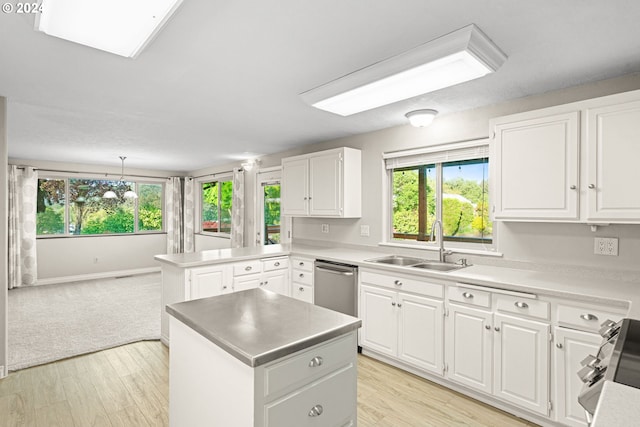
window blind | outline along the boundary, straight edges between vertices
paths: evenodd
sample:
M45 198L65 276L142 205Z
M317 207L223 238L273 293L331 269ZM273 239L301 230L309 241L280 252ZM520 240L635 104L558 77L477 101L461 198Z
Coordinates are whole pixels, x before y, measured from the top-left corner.
M479 140L441 145L387 153L383 153L383 157L386 169L393 169L410 167L429 164L457 161L489 157L489 139Z

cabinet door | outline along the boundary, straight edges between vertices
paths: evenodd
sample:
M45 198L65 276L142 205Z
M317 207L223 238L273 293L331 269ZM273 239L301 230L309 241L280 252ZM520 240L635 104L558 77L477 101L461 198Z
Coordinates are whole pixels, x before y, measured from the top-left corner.
M390 356L395 356L397 352L397 311L396 292L365 285L360 286L360 316L362 320L361 339L360 345Z
M309 303L313 303L313 288L314 287L293 282L292 284L291 297Z
M491 324L492 314L487 311L466 307L450 305L447 326L446 354L448 378L452 380L490 394L492 390L492 328Z
M587 118L588 174L587 192L588 196L588 220L606 220L639 223L640 219L640 192L633 189L640 181L640 169L637 164L637 160L640 156L640 102L633 102L624 104L588 110Z
M281 199L282 215L307 216L309 203L308 199L309 193L309 163L307 158L299 159L283 160L282 165Z
M262 288L284 295L289 295L288 288L287 274L287 270L279 270L271 272L267 273L264 273L262 277Z
M311 156L309 160L309 170L310 174L309 183L310 187L309 196L309 213L313 216L340 216L342 213L342 154L338 152L333 152L324 154Z
M588 354L596 355L602 338L597 334L562 328L555 328L555 339L556 345L554 351L556 372L555 379L556 411L556 421L566 425L578 427L586 427L585 411L578 402L578 395L582 386L582 382L576 373L582 367L580 363Z
M251 289L259 287L262 282L262 274L250 274L252 275L247 275L234 278L233 283L233 289L235 292L245 290Z
M550 326L544 323L500 314L496 314L494 320L494 395L519 406L547 416L549 409L549 350Z
M579 112L574 112L553 116L495 125L494 155L492 161L492 170L494 183L495 219L563 220L577 220L579 215L578 209L579 157Z
M399 336L398 343L398 357L403 360L414 365L442 376L443 370L443 302L426 298L403 293L398 293L399 326L398 331Z
M214 267L208 267L192 269L190 274L191 275L189 294L185 297L188 300L220 295L228 290L230 284L228 280L228 266L218 266Z

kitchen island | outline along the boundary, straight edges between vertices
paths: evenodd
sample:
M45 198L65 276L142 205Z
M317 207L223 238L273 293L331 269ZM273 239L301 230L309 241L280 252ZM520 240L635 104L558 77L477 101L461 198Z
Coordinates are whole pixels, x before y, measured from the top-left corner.
M362 323L359 319L262 289L252 289L224 295L173 304L165 308L170 315L171 342L170 365L170 425L175 426L257 426L356 425L357 343L356 331Z

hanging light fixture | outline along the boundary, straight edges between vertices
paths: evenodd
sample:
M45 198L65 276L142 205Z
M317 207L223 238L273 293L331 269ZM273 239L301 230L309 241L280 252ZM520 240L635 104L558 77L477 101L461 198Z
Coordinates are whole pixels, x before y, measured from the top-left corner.
M438 111L431 109L421 109L412 111L405 114L411 125L415 127L426 127L430 125L438 113Z
M133 191L129 188L125 192L123 196L124 198L133 199L137 199L138 195ZM120 184L124 183L124 160L127 158L124 156L118 156L121 160L121 177L119 183ZM108 190L103 194L103 198L112 199L117 198L117 194L112 190Z

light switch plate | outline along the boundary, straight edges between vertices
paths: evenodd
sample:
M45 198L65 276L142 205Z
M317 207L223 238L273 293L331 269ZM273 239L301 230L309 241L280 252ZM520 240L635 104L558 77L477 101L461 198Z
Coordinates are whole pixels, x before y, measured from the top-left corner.
M361 225L360 228L360 236L367 237L371 236L370 235L370 229L369 225Z
M329 224L322 224L321 227L321 232L324 233L329 233Z
M604 238L596 237L594 240L594 253L599 255L618 256L618 238Z

